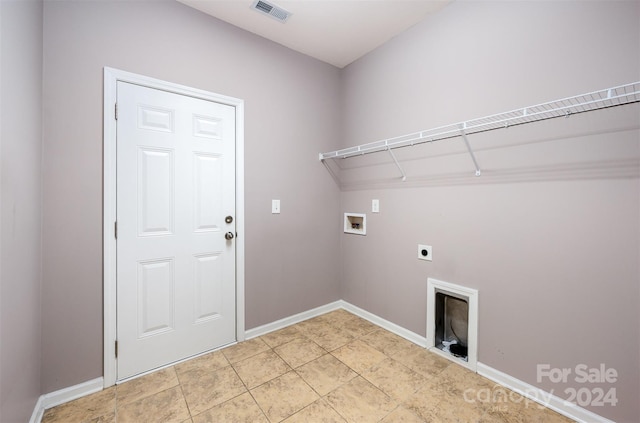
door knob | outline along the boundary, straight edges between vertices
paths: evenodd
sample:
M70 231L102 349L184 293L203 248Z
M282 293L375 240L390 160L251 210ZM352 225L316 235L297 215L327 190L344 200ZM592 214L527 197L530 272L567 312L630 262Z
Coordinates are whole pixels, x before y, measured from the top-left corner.
M234 234L231 232L227 232L225 235L225 239L228 240L230 240L234 238Z
M228 225L229 224L233 222L233 217L229 215L230 216L226 216L225 221Z

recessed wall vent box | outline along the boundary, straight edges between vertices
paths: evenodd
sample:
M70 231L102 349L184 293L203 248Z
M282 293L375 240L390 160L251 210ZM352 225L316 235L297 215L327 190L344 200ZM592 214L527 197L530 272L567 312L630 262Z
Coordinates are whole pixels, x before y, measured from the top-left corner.
M437 280L428 277L427 286L427 348L433 352L459 364L473 371L477 371L478 303L478 290Z
M347 233L361 235L366 235L366 214L356 213L344 213L344 232Z

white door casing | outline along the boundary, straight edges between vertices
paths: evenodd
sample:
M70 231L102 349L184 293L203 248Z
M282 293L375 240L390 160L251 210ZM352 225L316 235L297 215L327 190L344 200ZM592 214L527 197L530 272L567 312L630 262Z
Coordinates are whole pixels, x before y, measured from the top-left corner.
M105 211L104 215L105 323L105 387L123 379L244 338L244 275L242 145L242 101L111 69L105 68ZM116 99L118 103L118 120L115 126L115 113L109 113ZM231 181L231 189L222 189L219 180ZM241 235L231 240L224 240L225 232ZM118 218L118 239L116 244L113 224ZM223 222L226 215L234 216L234 223ZM114 358L117 326L118 359Z

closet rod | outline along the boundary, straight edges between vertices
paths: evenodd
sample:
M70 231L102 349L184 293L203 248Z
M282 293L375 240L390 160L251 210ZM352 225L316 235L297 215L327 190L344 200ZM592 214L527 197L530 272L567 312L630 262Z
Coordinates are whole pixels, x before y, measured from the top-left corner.
M329 152L319 154L319 160L345 158L377 152L424 143L463 136L463 140L469 134L482 132L559 117L566 117L575 114L633 103L640 102L640 81L619 86L517 109L507 112L492 115L383 140ZM474 162L477 176L481 172L466 140Z

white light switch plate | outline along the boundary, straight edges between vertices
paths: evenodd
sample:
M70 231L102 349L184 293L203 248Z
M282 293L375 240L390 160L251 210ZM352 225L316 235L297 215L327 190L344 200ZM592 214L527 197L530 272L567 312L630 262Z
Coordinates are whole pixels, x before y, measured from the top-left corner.
M280 200L276 199L273 199L272 202L272 214L279 214L280 212Z
M373 199L372 202L372 213L379 213L380 211L380 206L379 199Z

